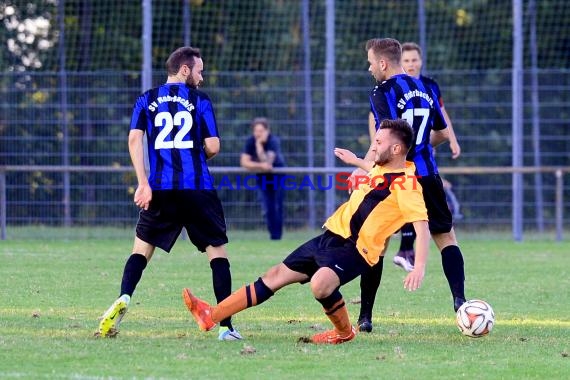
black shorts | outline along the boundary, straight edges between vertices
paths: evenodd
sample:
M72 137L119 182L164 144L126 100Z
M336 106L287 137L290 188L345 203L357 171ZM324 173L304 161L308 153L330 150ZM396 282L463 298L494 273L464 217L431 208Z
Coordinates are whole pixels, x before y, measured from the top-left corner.
M329 231L325 231L322 235L316 237L308 241L299 247L284 259L283 263L291 270L305 274L310 278L314 275L317 270L323 267L327 267L333 270L339 276L341 286L351 281L362 273L370 268L370 266L361 255L358 251L354 243L335 234Z
M418 177L418 181L422 187L423 195L428 214L429 224L429 229L432 234L436 234L450 232L452 227L452 216L447 203L442 181L438 174L431 175Z
M210 245L216 247L227 243L226 226L222 205L215 190L164 190L160 191L153 191L152 200L148 210L141 210L136 228L136 237L169 253L183 228L186 228L190 240L201 252L205 252L205 248Z

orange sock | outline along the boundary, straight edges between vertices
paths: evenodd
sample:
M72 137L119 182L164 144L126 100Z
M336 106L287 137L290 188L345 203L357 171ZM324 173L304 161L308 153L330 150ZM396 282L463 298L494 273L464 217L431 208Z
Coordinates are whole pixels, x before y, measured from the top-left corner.
M345 303L342 298L334 304L330 309L324 309L325 313L334 326L336 331L342 336L346 336L350 335L352 331L352 327L349 316Z
M267 287L260 277L256 282L244 286L233 293L216 306L212 308L212 320L217 323L247 308L260 304L270 298L274 294L272 290Z
M226 298L221 302L214 307L212 307L212 320L217 323L226 318L231 316L236 313L245 309L248 307L247 302L246 292L252 285L246 285L236 291Z

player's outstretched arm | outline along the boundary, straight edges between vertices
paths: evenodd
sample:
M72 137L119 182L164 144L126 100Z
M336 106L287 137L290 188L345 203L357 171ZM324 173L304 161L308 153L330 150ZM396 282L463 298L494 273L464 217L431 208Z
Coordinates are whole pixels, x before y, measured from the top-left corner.
M349 150L341 148L335 148L334 151L335 156L345 163L359 168L367 172L371 170L374 165L374 162L359 158L355 154Z
M420 287L423 281L425 275L425 271L429 250L430 233L427 221L417 221L412 223L416 232L416 254L415 258L414 269L408 274L404 280L404 288L410 291L414 291Z

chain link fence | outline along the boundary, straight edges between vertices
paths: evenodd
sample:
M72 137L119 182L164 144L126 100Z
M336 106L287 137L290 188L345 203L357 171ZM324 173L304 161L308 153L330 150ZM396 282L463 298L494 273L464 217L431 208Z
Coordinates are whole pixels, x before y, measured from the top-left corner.
M142 89L145 60L150 61L152 85L165 81L163 62L173 49L188 43L201 48L205 63L205 90L213 100L222 137L222 153L211 162L216 178L228 177L236 186L219 188L231 229L261 229L265 228L255 190L237 187L239 159L252 117L269 116L273 131L280 136L288 166L307 170L291 173L299 185L309 178L314 184L286 192L286 229L318 228L327 215L327 192L334 192L335 205L346 199L346 191L318 186L345 168L327 167L327 134L334 127L334 143L363 154L369 145L367 126L368 92L372 86L363 45L368 38L382 36L423 43L426 73L438 80L463 151L459 160L451 160L445 146L437 152L439 165L445 169L512 165L512 111L513 11L511 2L493 1L309 1L158 1L128 2L119 8L111 0L36 1L32 3L12 1L0 4L0 38L5 48L0 50L0 109L0 176L5 186L0 203L8 234L34 226L123 226L131 229L138 215L132 200L136 180L130 168L126 142L132 104ZM519 1L523 11L524 78L523 101L523 166L568 168L570 161L570 52L567 48L570 38L570 13L564 1L535 2ZM461 229L509 230L512 218L512 174L470 173L467 169L458 174L445 174L462 206ZM570 188L564 185L557 199L557 178L554 170L537 172L523 174L523 218L525 230L551 231L557 226L557 213L568 215L569 204L559 200L569 199ZM334 126L324 122L331 106L326 103L327 39L334 37ZM144 56L144 27L152 29L151 56ZM334 31L326 28L327 7L334 6ZM144 25L144 12L151 12L151 25Z

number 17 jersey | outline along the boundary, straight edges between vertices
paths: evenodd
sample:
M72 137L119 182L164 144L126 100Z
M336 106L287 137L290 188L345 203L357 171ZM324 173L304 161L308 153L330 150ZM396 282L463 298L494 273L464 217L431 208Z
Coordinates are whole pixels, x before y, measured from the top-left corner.
M429 143L431 130L441 130L447 127L437 99L430 87L425 86L421 81L406 74L398 74L383 82L376 85L370 94L371 111L375 119L376 131L383 119L404 119L410 124L414 131L414 139L413 144L406 159L415 163L417 175L424 176L438 173L436 162L434 158L431 144Z
M150 171L149 176L149 184L153 190L194 189L214 189L213 179L208 169L206 153L204 149L204 138L219 137L213 106L209 98L205 93L187 86L183 83L166 83L140 95L134 105L130 126L130 130L137 129L142 130L147 136L148 151Z

